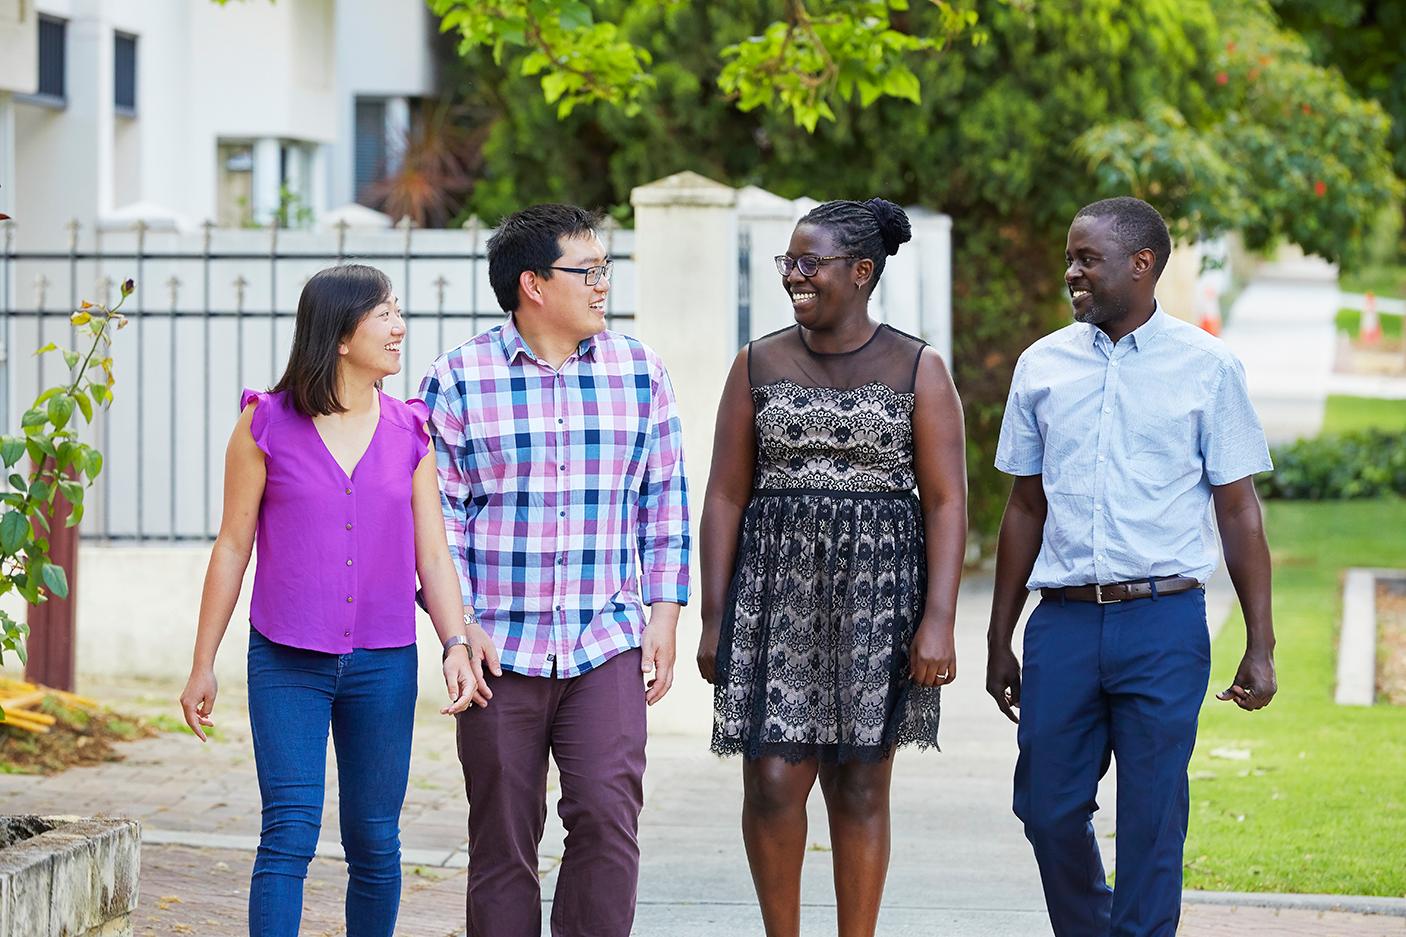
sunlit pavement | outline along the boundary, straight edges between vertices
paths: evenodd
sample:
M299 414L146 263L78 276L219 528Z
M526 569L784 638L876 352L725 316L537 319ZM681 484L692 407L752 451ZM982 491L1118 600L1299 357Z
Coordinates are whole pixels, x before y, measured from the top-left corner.
M1034 859L1009 806L1016 730L985 696L981 683L991 579L980 575L964 582L958 624L959 678L943 695L942 753L899 752L893 790L893 859L878 933L884 934L1049 936ZM138 817L148 830L135 935L241 933L260 808L246 720L235 693L226 692L217 711L224 740L203 746L187 733L172 733L122 747L127 760L47 777L0 775L0 809L7 813L106 813ZM641 834L643 861L635 932L643 937L688 937L706 934L759 937L763 934L740 836L740 761L712 757L701 731L658 733L651 738ZM407 864L399 933L409 937L442 937L463 932L465 806L450 721L423 710L418 721L403 827ZM1406 934L1406 918L1188 905L1181 935L1284 935L1359 937ZM835 919L830 853L822 802L817 791L810 804L811 831L803 882L805 934L834 933ZM339 934L346 872L340 860L315 859L306 892L304 935ZM81 689L129 712L171 714L177 686L87 684ZM546 920L563 833L553 812L541 850ZM1097 826L1110 868L1113 860L1112 784L1106 781ZM693 706L708 696L682 654L678 701ZM337 789L330 782L322 832L327 854L337 853Z

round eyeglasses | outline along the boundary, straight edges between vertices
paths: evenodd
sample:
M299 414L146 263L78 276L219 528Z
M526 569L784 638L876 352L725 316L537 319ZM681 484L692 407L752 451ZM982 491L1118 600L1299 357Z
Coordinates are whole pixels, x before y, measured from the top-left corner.
M774 258L778 270L782 276L789 276L793 269L798 269L802 275L807 278L815 276L823 263L838 259L862 259L862 255L837 255L822 257L807 255L797 258L792 258L787 255L778 255Z
M584 275L585 286L594 286L600 279L610 282L613 271L613 261L607 261L606 263L585 268L577 268L557 266L551 266L550 269L566 272L578 273Z

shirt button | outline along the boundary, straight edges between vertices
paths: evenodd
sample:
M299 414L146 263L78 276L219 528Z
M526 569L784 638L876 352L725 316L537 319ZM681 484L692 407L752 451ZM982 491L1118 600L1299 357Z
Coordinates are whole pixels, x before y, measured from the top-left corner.
M346 632L344 632L344 636L348 636L348 638L351 634L350 630Z
M353 526L349 523L345 525L347 530L351 530Z
M555 609L559 611L561 610L561 606L560 605L556 605L558 606L555 606Z
M558 421L559 424L561 424L565 421L563 419L559 418Z
M347 560L347 565L349 566L353 565L353 561L350 559Z
M566 466L565 465L561 465L559 468L564 471L566 468Z
M1101 455L1097 458L1099 462L1102 462L1106 461L1106 457Z
M352 489L348 488L345 490L346 494L350 495L352 493Z
M1097 560L1101 562L1105 560L1104 556L1100 554L1100 555L1097 556Z
M1119 366L1119 361L1115 360L1111 362L1111 366L1115 367Z
M353 597L352 596L348 596L346 600L349 604L353 601Z
M1104 410L1105 413L1111 413L1111 407L1105 407Z
M560 511L559 514L559 516L564 517L565 513L564 511Z

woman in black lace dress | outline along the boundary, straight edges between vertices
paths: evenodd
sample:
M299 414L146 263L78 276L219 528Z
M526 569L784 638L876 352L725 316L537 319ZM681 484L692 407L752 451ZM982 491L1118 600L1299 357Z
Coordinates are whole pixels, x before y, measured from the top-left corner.
M744 755L743 835L768 937L795 937L799 932L801 867L807 843L806 800L818 778L829 814L840 937L873 935L890 854L889 794L893 749L904 744L936 747L940 687L955 678L954 617L966 534L965 463L961 407L942 360L923 342L869 318L867 303L889 257L911 236L907 218L896 205L873 199L823 203L800 221L778 266L798 324L753 342L737 356L722 396L702 521L703 635L697 660L704 677L715 684L714 752Z

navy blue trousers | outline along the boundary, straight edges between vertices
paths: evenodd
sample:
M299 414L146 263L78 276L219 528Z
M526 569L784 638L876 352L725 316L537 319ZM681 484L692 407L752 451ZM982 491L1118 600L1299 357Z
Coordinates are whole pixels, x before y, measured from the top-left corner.
M1187 767L1195 743L1198 715L1208 686L1210 655L1203 591L1198 590L1107 605L1044 599L1026 625L1018 739L1020 752L1014 779L1014 812L1023 822L1038 863L1055 937L1175 937L1181 905L1183 851L1189 810ZM1108 887L1092 823L1098 782L1117 755L1116 886Z

